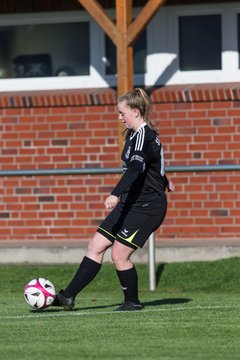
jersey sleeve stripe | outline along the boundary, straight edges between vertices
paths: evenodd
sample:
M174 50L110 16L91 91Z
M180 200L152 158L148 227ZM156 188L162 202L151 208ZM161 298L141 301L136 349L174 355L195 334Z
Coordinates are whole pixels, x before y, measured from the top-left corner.
M161 144L161 149L160 153L161 157L161 171L160 169L161 176L164 176L165 174L164 158L164 154L163 147Z
M138 150L139 144L139 140L141 128L139 132L138 132L136 141L135 146L135 151Z
M141 127L143 128L140 128L139 133L138 131L135 147L135 151L140 151L144 148L143 147L145 136L145 127Z

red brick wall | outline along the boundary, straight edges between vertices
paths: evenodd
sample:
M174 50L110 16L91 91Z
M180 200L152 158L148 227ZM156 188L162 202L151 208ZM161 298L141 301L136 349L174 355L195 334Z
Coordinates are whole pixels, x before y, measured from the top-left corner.
M119 167L119 131L116 110L116 92L110 89L93 89L89 90L30 93L0 94L1 138L0 170L46 169L100 167ZM97 226L106 213L103 206L104 199L116 182L119 175L53 175L49 176L0 176L0 240L76 240L85 241L93 234ZM240 87L235 84L220 84L215 86L172 86L154 89L151 94L153 106L151 116L154 120L165 148L166 166L183 165L239 164L240 138L239 132L240 122ZM168 214L162 227L156 234L158 242L167 240L171 243L187 239L192 242L203 241L207 239L214 241L238 241L240 234L240 173L232 172L174 173L169 175L175 184L175 192L168 195L169 203Z

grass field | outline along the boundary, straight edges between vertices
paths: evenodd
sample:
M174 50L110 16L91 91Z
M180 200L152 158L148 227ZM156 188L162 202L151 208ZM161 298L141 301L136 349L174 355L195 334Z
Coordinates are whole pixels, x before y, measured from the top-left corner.
M0 359L5 360L45 359L49 360L108 359L138 359L191 360L195 359L204 360L234 360L240 358L240 326L239 322L240 268L240 259L235 258L213 262L202 262L170 264L160 264L157 269L158 286L155 292L148 291L148 265L138 265L140 297L144 305L144 310L137 312L113 312L122 299L122 295L115 272L111 264L104 264L96 280L78 296L74 311L69 312L53 307L41 312L35 312L30 309L23 298L23 288L26 282L35 277L46 277L53 282L58 290L65 286L76 270L77 266L71 265L50 265L38 266L28 265L14 266L10 265L0 266L0 281L1 285L0 300Z

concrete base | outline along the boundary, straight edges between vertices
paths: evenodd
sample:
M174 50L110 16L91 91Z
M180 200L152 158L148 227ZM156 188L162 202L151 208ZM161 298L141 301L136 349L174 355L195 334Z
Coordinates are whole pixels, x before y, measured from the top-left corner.
M78 242L68 243L69 244L58 242L53 243L45 242L38 243L30 242L20 243L16 241L7 244L3 242L0 245L0 264L19 263L57 264L66 263L79 263L86 253L87 243L83 244ZM240 245L237 243L229 243L221 244L217 243L213 244L196 244L193 246L181 243L181 245L177 244L171 244L171 247L164 244L155 247L155 263L166 263L192 261L208 261L240 256ZM133 261L136 263L149 263L149 249L147 245L142 249L138 249L133 256ZM107 262L111 262L111 253L109 249L105 254L104 261Z

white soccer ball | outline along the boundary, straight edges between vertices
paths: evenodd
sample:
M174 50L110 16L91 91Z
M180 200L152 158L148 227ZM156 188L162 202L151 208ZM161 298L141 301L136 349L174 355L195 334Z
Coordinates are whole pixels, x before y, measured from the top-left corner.
M29 306L35 309L43 309L49 307L53 302L56 296L56 293L54 285L48 280L44 278L36 278L27 283L24 288L24 297Z

